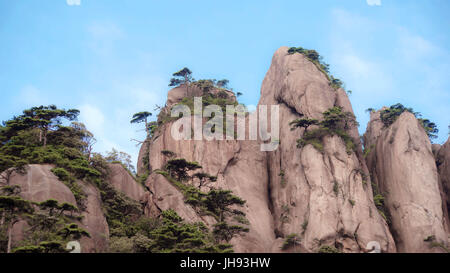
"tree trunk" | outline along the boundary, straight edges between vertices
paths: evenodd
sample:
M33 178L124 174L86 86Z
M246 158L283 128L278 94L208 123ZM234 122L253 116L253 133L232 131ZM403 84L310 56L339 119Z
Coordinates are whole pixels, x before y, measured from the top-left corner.
M145 120L145 125L147 136L148 139L150 136L150 130L148 125L148 121L146 117Z
M44 137L43 135L44 141L43 146L46 147L47 143L47 130L44 131Z
M7 249L7 253L10 253L11 252L12 240L12 230L13 226L15 223L16 222L11 222L11 223L8 230L8 238Z

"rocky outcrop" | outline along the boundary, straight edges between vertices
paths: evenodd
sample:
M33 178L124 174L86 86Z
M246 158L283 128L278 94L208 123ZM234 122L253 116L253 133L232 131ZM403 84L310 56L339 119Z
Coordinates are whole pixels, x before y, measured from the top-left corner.
M25 175L14 173L10 179L10 184L20 186L21 190L20 194L22 198L35 202L41 202L50 199L54 199L61 203L65 202L76 205L76 201L74 196L70 189L59 180L50 170L54 167L50 165L41 165L33 164L27 166ZM86 209L82 214L83 218L80 224L81 227L87 230L90 234L92 238L83 238L81 241L82 252L100 252L106 250L109 231L101 206L101 200L97 188L89 184L78 181L87 195L86 205ZM13 234L13 242L17 242L23 239L24 229L28 228L23 221L14 225Z
M450 231L450 221L448 221L448 216L450 213L450 137L446 143L439 148L436 152L436 161L438 169L439 175L440 184L442 192L442 196L444 209L444 213L447 217L447 231Z
M102 202L99 191L96 187L89 183L79 181L82 188L87 197L86 201L86 207L82 214L83 218L81 221L82 225L90 234L90 238L82 237L81 242L82 252L96 253L101 252L105 252L108 248L109 232L109 228L102 207Z
M309 144L301 149L296 149L296 140L304 134L304 129L290 130L289 122L301 117L308 118L322 119L322 113L334 106L340 106L346 111L353 112L346 93L341 89L335 91L329 84L327 77L311 62L301 54L288 55L286 47L281 47L274 55L271 66L263 82L261 93L260 105L269 105L278 104L280 108L280 146L276 151L267 153L271 205L275 231L278 237L284 237L293 233L302 234L302 245L310 252L316 251L322 244L336 247L345 252L358 252L363 250L370 241L378 241L383 251L395 252L395 246L386 224L374 205L369 179L367 175L365 163L361 160L360 147L354 152L347 154L343 140L337 136L326 136L324 142L324 152L319 151ZM359 143L357 128L353 128L348 134L354 138L355 143Z
M160 152L164 150L169 150L175 153L177 158L184 158L190 161L196 161L203 167L202 171L218 177L213 187L232 190L234 194L247 201L242 211L245 212L250 223L250 232L241 237L234 238L231 242L235 247L235 252L270 252L275 236L273 230L273 223L269 207L268 190L267 163L265 159L265 154L260 151L259 143L248 141L220 141L216 140L208 141L183 140L177 141L171 137L171 122L162 126L149 144L150 170L162 169L166 163L168 158ZM152 173L146 182L150 192L146 198L148 204L146 209L147 213L151 212L156 213L161 210L172 208L182 217L186 220L192 222L202 221L210 225L214 223L211 218L197 215L192 207L184 203L184 199L181 193L160 174ZM174 89L169 92L169 96L181 89Z
M55 166L49 165L43 165L31 164L26 167L26 174L22 175L17 173L13 174L10 179L10 184L20 186L22 198L36 202L41 202L50 199L54 199L61 203L65 202L76 205L76 201L70 189L59 180L50 170Z
M330 87L327 77L311 62L300 54L287 55L287 47L281 47L274 55L271 66L262 84L260 105L280 105L280 144L277 150L272 152L261 152L260 141L216 141L174 140L170 133L170 122L162 125L147 145L143 145L141 149L138 169L142 170L143 158L148 156L150 170L162 169L167 159L160 151L167 150L174 152L177 157L199 162L204 171L219 177L214 187L230 189L238 196L247 201L244 210L250 223L250 232L244 236L235 238L232 242L237 252L279 252L282 244L288 234L297 233L301 238L301 246L295 251L316 252L321 245L330 245L346 252L361 252L371 240L379 242L383 251L392 252L397 250L386 223L375 207L366 165L362 157L361 147L357 147L355 151L348 155L344 141L338 136L325 137L323 153L308 145L301 149L296 148L296 140L304 134L304 129L290 130L289 122L300 117L321 119L323 112L334 106L340 106L347 111L352 111L350 102L344 90L335 90ZM162 175L153 173L146 182L151 191L146 198L148 205L146 211L156 213L161 209L173 208L190 221L198 221L198 216L192 214L192 208L185 204L182 196ZM183 86L169 91L167 105L174 105L184 97L186 91ZM358 145L359 139L357 129L353 128L349 133Z
M447 244L447 236L444 226L445 220L442 209L442 202L439 188L437 171L435 161L432 153L431 144L426 133L414 115L408 112L402 113L393 124L386 128L380 120L380 112L371 113L371 119L367 127L367 131L364 136L365 147L370 150L367 155L367 161L373 180L385 198L385 205L391 217L391 229L399 252L428 252L441 251L441 248L430 248L430 243L424 240L433 241L439 244Z
M130 198L139 201L144 197L145 191L143 186L135 181L135 180L125 168L121 164L117 163L108 165L109 169L109 175L107 181L110 184L118 191L123 193Z

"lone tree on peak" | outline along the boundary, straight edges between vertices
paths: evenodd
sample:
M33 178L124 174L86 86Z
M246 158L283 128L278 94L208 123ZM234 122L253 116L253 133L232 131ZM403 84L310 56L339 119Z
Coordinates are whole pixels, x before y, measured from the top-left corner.
M147 133L147 138L149 138L150 134L150 127L148 121L148 117L152 116L152 113L145 111L141 112L139 112L134 114L131 119L130 123L140 123L144 122L145 124L145 129Z
M192 76L192 72L189 68L185 67L184 68L177 72L173 73L174 78L171 78L169 85L175 87L184 84L186 85L186 96L188 93L189 85L193 80Z
M175 178L179 181L184 181L189 178L188 171L191 171L202 168L197 162L190 162L182 158L177 158L175 159L171 159L167 162L166 167L166 168L170 175L171 176Z
M305 132L307 130L309 126L314 125L318 125L319 123L320 122L316 119L302 118L301 119L297 119L290 122L289 125L291 125L291 130L293 130L299 127L301 127L305 128Z

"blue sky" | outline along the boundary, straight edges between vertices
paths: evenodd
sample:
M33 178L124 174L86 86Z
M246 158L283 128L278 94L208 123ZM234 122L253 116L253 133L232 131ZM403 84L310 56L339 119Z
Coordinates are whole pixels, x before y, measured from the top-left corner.
M132 113L145 110L153 111L155 104L164 105L171 74L185 66L193 70L195 78L228 78L234 90L242 92L241 102L255 106L259 99L261 84L275 50L281 46L300 46L317 50L331 66L331 73L346 82L346 88L352 90L351 100L363 134L369 117L364 110L370 107L377 108L399 102L414 109L439 125L440 132L436 144L447 140L450 121L450 16L450 0L360 0L282 1L246 0L234 1L188 0L181 1L121 0L0 0L0 120L7 120L28 107L51 103L64 108L78 108L82 112L80 118L99 139L95 149L100 153L115 147L137 157L138 149L130 139L143 139L145 134L141 127L129 123Z

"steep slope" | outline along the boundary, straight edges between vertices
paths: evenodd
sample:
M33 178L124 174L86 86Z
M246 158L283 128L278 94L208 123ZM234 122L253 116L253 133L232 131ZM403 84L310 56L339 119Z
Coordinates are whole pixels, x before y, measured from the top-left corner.
M14 173L10 180L11 185L17 185L21 187L21 191L20 195L25 199L36 202L41 202L50 199L54 199L61 203L66 202L72 204L76 204L76 200L71 190L58 179L50 170L54 167L50 165L41 165L33 164L28 166L26 174L22 175ZM86 208L82 213L83 218L80 223L82 228L86 229L90 234L92 238L82 238L81 242L82 252L101 252L107 250L107 241L109 234L108 226L102 210L100 196L98 190L94 186L78 181L87 195ZM13 236L13 243L23 239L23 234L25 226L23 221L14 225Z
M233 193L247 201L244 210L249 221L250 232L231 241L236 252L279 252L283 242L291 234L300 234L301 244L297 251L315 252L322 246L331 246L345 252L362 252L370 241L378 241L383 251L395 252L395 245L387 226L374 205L367 168L363 160L357 129L353 128L348 132L356 145L355 152L347 153L346 143L338 136L325 136L323 153L309 144L301 149L296 149L297 139L303 135L304 129L290 130L289 122L300 117L322 119L322 113L334 106L341 106L343 110L352 112L350 103L344 89L334 90L330 85L326 75L319 70L316 65L300 54L288 55L288 47L281 47L275 54L262 86L260 105L280 105L280 144L278 150L271 152L260 152L261 141L218 141L174 140L170 133L171 122L163 123L151 139L142 146L139 158L138 169L141 174L148 170L153 171L163 168L168 159L160 152L167 150L174 152L176 157L198 162L203 167L203 171L219 177L213 186L233 190ZM183 202L183 196L160 174L153 172L147 180L147 185L151 192L147 196L147 213L154 214L161 210L172 208L181 216L191 221L202 220L207 223L211 221L195 215L191 207ZM169 91L166 109L182 100L186 93L184 86ZM201 94L194 89L190 92Z
M144 155L149 157L149 168L153 170L162 169L168 160L160 151L169 150L175 154L177 158L183 158L189 161L196 161L203 167L202 171L218 177L217 181L213 183L213 187L231 190L236 195L247 201L243 210L246 214L250 224L250 232L241 237L234 238L231 242L236 252L269 252L272 247L272 242L275 238L273 231L273 224L269 208L268 191L267 165L264 153L260 151L259 143L250 141L186 140L177 141L171 135L171 121L162 125L149 142L148 148L145 143L141 149L141 158L138 165L141 172ZM152 173L146 183L151 192L147 197L147 213L155 214L162 210L172 208L182 217L190 222L203 221L208 224L215 223L210 217L200 216L196 214L192 207L184 203L182 194L160 174ZM167 108L174 104L183 97L185 90L179 87L169 90ZM194 88L193 92L199 94ZM147 154L142 150L148 150Z
M281 47L274 55L271 66L263 82L259 105L279 104L280 108L280 146L275 152L267 152L270 189L274 223L277 235L283 237L293 233L302 234L302 243L308 251L315 251L323 245L337 247L343 251L358 252L365 248L368 242L373 241L379 242L383 251L395 251L395 246L386 224L374 205L370 183L365 174L367 169L362 159L357 128L352 128L349 133L357 145L356 152L347 153L346 145L339 136L325 136L322 153L309 144L301 149L296 149L296 140L304 134L304 128L290 130L289 122L301 117L321 120L323 112L334 106L340 106L346 111L352 112L351 106L346 94L342 89L335 91L330 85L326 75L322 72L302 54L287 54L288 47Z
M438 248L430 248L431 241L446 244L448 239L444 227L444 218L442 208L442 203L438 183L438 178L435 161L432 153L431 144L427 135L418 121L412 113L406 112L402 113L392 125L385 127L380 118L380 112L371 113L371 118L364 136L365 147L370 150L367 156L367 163L371 172L372 178L385 198L385 205L391 217L391 227L399 252L419 252L442 251Z
M448 221L448 216L450 212L450 137L445 144L440 147L436 154L436 159L439 175L440 182L440 186L442 191L442 195L444 211L444 215L446 215L447 223L447 231L450 231L450 221Z
M108 164L109 171L108 182L111 185L118 191L123 193L130 198L139 201L144 197L145 191L144 187L140 184L138 184L135 180L125 168L119 163L113 164Z

